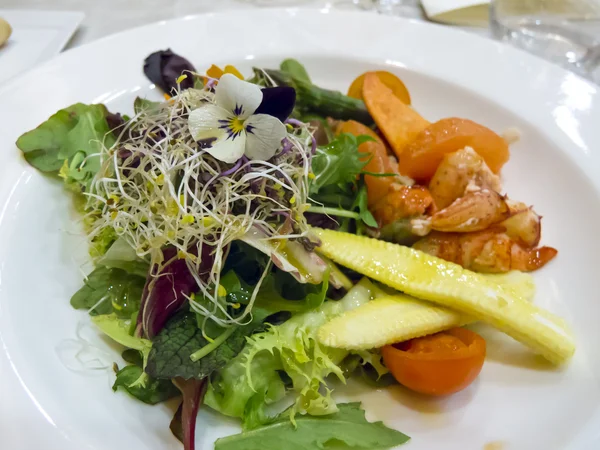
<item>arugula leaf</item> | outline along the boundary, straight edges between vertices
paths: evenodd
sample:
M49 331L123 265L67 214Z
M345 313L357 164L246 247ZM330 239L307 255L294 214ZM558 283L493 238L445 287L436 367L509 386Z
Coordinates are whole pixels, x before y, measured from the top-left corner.
M343 133L328 145L318 149L317 154L313 159L312 167L315 177L310 188L311 198L314 203L309 210L309 223L323 226L323 219L315 215L321 214L336 218L337 226L341 231L348 231L361 235L366 233L366 227L377 227L378 225L368 208L367 189L364 180L365 173L363 169L367 161L364 154L359 151L359 146L363 143L373 139L368 136L355 136ZM325 226L336 228L335 223Z
M368 208L368 199L367 188L365 184L361 182L361 186L359 189L353 205L351 209L353 210L358 209L361 221L368 226L373 227L378 227L377 222L371 213Z
M142 293L146 278L130 274L121 269L98 267L88 275L83 287L72 296L70 303L75 309L88 309L92 316L112 313L113 311L120 317L129 319L134 312L139 310Z
M143 383L138 381L144 376L143 368L134 365L128 365L117 372L116 380L112 388L115 393L120 387L137 399L147 404L153 405L181 395L180 391L173 384L170 380L158 380L147 377Z
M268 312L253 308L253 321L247 325L226 330L220 327L220 333L231 333L224 342L200 359L192 362L191 355L198 351L212 344L204 338L196 320L196 315L188 312L180 313L169 320L159 334L153 339L152 346L145 371L150 375L156 378L171 378L180 377L186 379L202 379L224 366L242 350L246 342L246 336L253 332L267 316Z
M272 423L261 428L218 439L215 444L215 450L280 450L284 441L286 448L299 450L332 448L354 450L378 450L389 449L407 442L410 438L402 433L388 428L381 422L368 422L365 417L365 413L360 407L360 403L338 404L339 412L325 416L301 416L296 419L296 429L289 419L288 415L284 413Z
M301 82L312 83L312 82L304 66L298 61L292 58L288 58L281 62L280 66L280 70L287 73L295 79L301 81Z
M20 136L16 143L18 147L24 154L25 158L31 165L44 172L52 172L63 177L68 185L78 184L85 185L99 169L100 165L99 156L92 156L99 152L103 144L108 147L112 146L116 140L107 121L108 111L104 104L88 105L77 103L57 112L36 128Z
M368 136L362 136L356 137L347 133L341 133L338 138L327 145L317 149L317 153L312 160L312 170L315 176L310 188L311 193L317 193L324 187L334 185L342 186L350 183L354 183L365 165L364 156L366 156L358 151L358 146L373 139Z

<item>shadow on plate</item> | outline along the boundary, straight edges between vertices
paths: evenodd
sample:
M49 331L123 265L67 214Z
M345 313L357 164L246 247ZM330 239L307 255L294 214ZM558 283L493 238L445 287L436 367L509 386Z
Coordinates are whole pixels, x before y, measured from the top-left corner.
M468 327L485 338L487 346L486 360L504 365L518 367L524 369L543 371L554 371L558 370L553 364L541 356L534 353L522 344L514 340L501 332L494 329L484 324L475 324Z
M478 379L465 390L452 395L440 397L427 396L410 390L402 385L398 385L390 386L387 390L392 398L407 408L425 414L439 414L459 410L468 405L475 396L479 386Z

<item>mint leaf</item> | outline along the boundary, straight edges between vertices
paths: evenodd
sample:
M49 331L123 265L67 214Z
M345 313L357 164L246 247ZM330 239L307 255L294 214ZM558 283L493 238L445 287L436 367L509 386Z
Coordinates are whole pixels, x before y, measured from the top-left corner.
M360 409L360 403L338 404L339 409L337 413L324 416L296 416L297 429L290 421L288 415L284 413L274 422L266 426L235 435L219 439L215 442L215 450L280 450L285 442L285 448L303 450L333 448L339 449L366 450L378 450L389 449L407 442L410 438L402 433L388 428L381 422L370 423L366 420L364 411Z
M181 395L180 391L173 384L170 380L161 380L153 379L144 374L143 369L135 365L128 365L117 372L116 380L112 388L115 392L120 388L124 389L128 393L142 402L153 405Z
M364 158L365 154L360 153L358 149L359 145L373 139L368 136L362 136L356 137L350 134L343 133L328 145L318 148L317 152L312 161L312 170L315 176L310 188L311 193L317 193L323 188L327 186L337 185L338 186L355 183L357 177L361 172L366 162Z
M100 315L114 313L119 317L129 319L134 312L139 310L142 293L146 278L130 274L121 269L98 267L88 275L83 287L72 296L70 303L75 309L88 309L91 315Z
M261 311L257 308L253 308L253 322L245 326L241 326L234 330L227 340L197 362L190 359L192 354L210 344L202 335L202 331L198 326L195 314L186 312L180 313L169 320L163 329L153 340L146 368L147 373L156 378L171 378L180 377L186 379L202 379L224 366L242 350L246 342L246 336L253 332L262 322L269 313ZM220 328L222 334L227 329Z

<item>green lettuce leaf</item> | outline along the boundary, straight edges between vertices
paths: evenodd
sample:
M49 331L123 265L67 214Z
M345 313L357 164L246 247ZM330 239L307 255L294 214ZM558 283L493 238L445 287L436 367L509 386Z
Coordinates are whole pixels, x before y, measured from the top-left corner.
M108 250L111 246L118 238L114 228L110 227L105 227L91 239L89 250L89 254L93 259L97 259L105 255ZM84 222L89 232L92 227L94 223L87 223L92 221L84 220Z
M122 319L114 314L106 314L92 317L92 322L105 334L116 342L130 349L138 351L142 354L144 363L152 347L152 341L134 336L130 333L132 320Z
M70 303L75 309L88 309L91 315L98 315L114 313L120 317L129 319L139 309L143 290L145 283L145 278L130 274L122 269L99 267L88 275L83 287L72 296Z
M239 303L244 305L248 303L252 294L253 287L240 278L234 270L230 270L220 278L220 285L227 291L226 298L228 303Z
M317 285L308 283L304 284L300 284L288 273L281 271L276 271L273 275L266 278L261 287L256 303L258 307L271 311L273 313L284 311L295 313L309 311L317 308L321 306L325 300L329 284L329 277L327 272L323 278L323 282Z
M226 415L242 418L244 429L252 429L270 421L268 406L286 397L286 392L294 396L294 404L289 413L292 421L296 413L319 415L331 414L338 410L326 387L325 379L330 373L345 382L343 371L339 365L349 353L344 350L325 347L319 344L316 338L317 329L328 320L346 310L354 308L368 301L371 295L371 284L367 281L363 281L356 286L340 301L327 301L315 310L295 315L283 324L270 327L267 331L252 335L243 351L212 379L204 402L214 409Z
M134 110L135 114L138 114L145 110L156 108L160 106L162 102L152 101L144 98L138 97L136 97L134 101Z
M215 450L280 450L285 442L285 449L293 450L325 449L329 448L353 450L380 450L392 448L407 442L410 438L402 433L388 428L381 422L368 422L365 417L365 413L360 407L360 403L338 404L338 411L332 415L318 417L314 416L308 416L298 417L295 427L284 414L272 423L266 426L239 434L218 439L215 444Z
M63 178L68 186L85 186L100 168L100 156L91 156L98 154L103 145L110 148L115 142L117 138L112 134L106 118L109 113L104 104L88 105L77 103L57 112L36 128L20 136L16 143L28 162L40 171L57 174Z
M145 377L142 367L134 365L127 365L116 373L116 380L112 388L115 393L120 387L131 395L144 403L152 405L180 396L181 392L176 388L170 380L159 380ZM139 381L144 378L144 383Z
M149 263L139 258L136 253L134 248L129 245L123 237L117 239L114 242L97 262L97 264L106 267L120 269L132 274L145 278L149 271Z
M281 62L280 66L280 70L287 73L291 76L297 80L308 83L312 83L309 75L305 67L298 61L292 58L288 58Z

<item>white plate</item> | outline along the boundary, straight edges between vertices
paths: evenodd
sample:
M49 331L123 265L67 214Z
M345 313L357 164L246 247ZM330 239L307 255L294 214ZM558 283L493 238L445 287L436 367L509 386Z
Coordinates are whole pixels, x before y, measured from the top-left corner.
M386 68L400 74L410 89L416 108L432 121L445 116L467 116L500 131L516 124L524 134L505 170L505 187L512 197L535 205L544 218L544 242L561 249L557 259L535 275L539 287L536 302L573 322L579 346L572 363L559 371L551 368L516 343L484 328L489 345L489 358L477 383L449 399L426 400L398 387L377 392L357 385L338 391L341 397L361 399L370 419L379 419L413 437L407 449L481 450L494 441L504 450L600 449L600 359L596 348L600 339L600 278L596 269L600 243L596 233L600 217L600 97L597 87L548 63L486 39L432 25L360 13L262 10L200 16L155 24L104 39L66 53L9 84L0 93L0 166L4 170L0 182L0 375L0 447L8 449L148 449L181 448L167 429L173 410L165 405L150 407L110 391L108 374L93 375L70 372L56 353L60 343L74 338L77 324L86 320L85 314L72 310L67 301L81 283L80 265L87 253L81 237L73 234L77 218L60 184L43 176L24 162L13 143L21 133L34 127L58 109L76 102L106 102L112 110L129 112L135 95L158 95L141 73L142 59L151 52L169 47L187 57L201 70L214 63L233 63L247 73L252 65L275 66L282 58L292 56L303 61L317 84L345 89L356 75L369 69ZM211 448L215 437L236 431L233 423L203 410L199 419L198 448ZM118 353L102 340L98 346L109 353L108 361L119 360Z
M11 25L13 32L8 42L0 48L0 83L28 70L35 65L46 61L58 54L65 46L83 19L84 13L73 11L55 11L21 10L0 9L0 17L4 18Z

